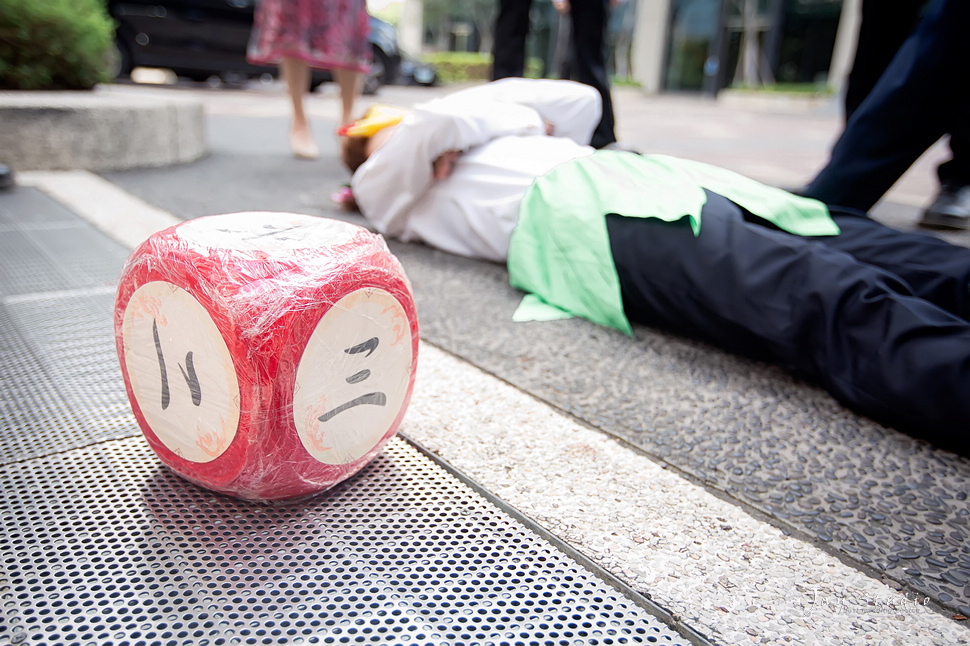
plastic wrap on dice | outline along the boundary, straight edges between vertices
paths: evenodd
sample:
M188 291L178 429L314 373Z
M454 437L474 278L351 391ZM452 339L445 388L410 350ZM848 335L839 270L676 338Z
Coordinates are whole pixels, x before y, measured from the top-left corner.
M281 500L316 494L346 479L370 462L397 430L409 403L415 376L419 335L411 287L403 270L380 236L346 222L297 214L254 212L198 218L156 233L132 253L121 276L115 307L115 333L120 362L132 410L148 442L165 464L186 479L213 490L253 500Z

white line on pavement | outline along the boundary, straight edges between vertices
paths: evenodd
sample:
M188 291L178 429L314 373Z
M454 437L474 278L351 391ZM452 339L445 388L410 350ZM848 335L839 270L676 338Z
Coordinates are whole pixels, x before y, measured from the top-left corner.
M76 170L72 171L27 171L18 174L18 183L39 188L87 220L94 226L128 248L134 248L155 232L177 224L183 220L167 212L151 205L95 174L85 171Z

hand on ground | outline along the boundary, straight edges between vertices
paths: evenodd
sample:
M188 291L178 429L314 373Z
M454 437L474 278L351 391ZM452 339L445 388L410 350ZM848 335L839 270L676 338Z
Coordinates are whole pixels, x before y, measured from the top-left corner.
M438 180L442 180L448 178L453 171L456 162L462 151L455 151L453 150L444 152L437 158L433 161L433 179Z

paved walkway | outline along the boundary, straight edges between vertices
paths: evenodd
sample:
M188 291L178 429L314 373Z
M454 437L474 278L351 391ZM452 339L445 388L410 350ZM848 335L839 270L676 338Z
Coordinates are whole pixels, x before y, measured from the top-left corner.
M509 321L518 299L501 266L452 257L418 245L392 244L413 281L424 342L416 392L401 430L500 498L652 600L678 620L717 643L966 643L970 635L956 613L970 614L970 547L966 546L970 463L851 414L814 386L797 382L775 368L736 358L702 344L641 328L634 340L578 320L518 325ZM333 158L337 102L331 88L311 98L309 108L325 158L312 164L291 159L286 145L287 108L276 87L241 91L126 87L120 93L175 92L201 97L209 115L210 157L184 166L103 174L24 174L24 183L32 183L130 247L150 231L169 222L214 213L254 209L292 211L363 221L334 209L328 194L347 177ZM632 89L615 91L620 139L644 152L664 152L719 164L770 183L792 187L809 179L841 127L834 106L811 113L756 112L691 97L644 97ZM911 229L919 209L935 192L933 168L946 151L938 146L916 165L877 209L880 219ZM377 100L406 105L440 93L441 89L387 88ZM970 244L968 234L953 234L954 242Z

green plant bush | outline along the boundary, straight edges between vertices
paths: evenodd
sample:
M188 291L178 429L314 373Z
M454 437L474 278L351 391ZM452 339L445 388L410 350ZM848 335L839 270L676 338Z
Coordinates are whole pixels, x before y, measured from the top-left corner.
M543 73L544 65L542 59L534 57L527 57L525 63L524 77L529 78L541 78Z
M479 81L487 81L491 78L492 56L486 53L468 52L436 52L423 54L421 59L436 66L439 81L445 84ZM529 57L526 62L525 76L535 78L540 75L542 68L542 60Z
M488 54L469 52L437 52L424 54L422 59L436 66L438 78L443 84L483 80L489 80L493 58Z
M88 89L100 82L110 81L112 76L114 25L107 13L102 0L0 0L0 88L26 90L49 89Z

